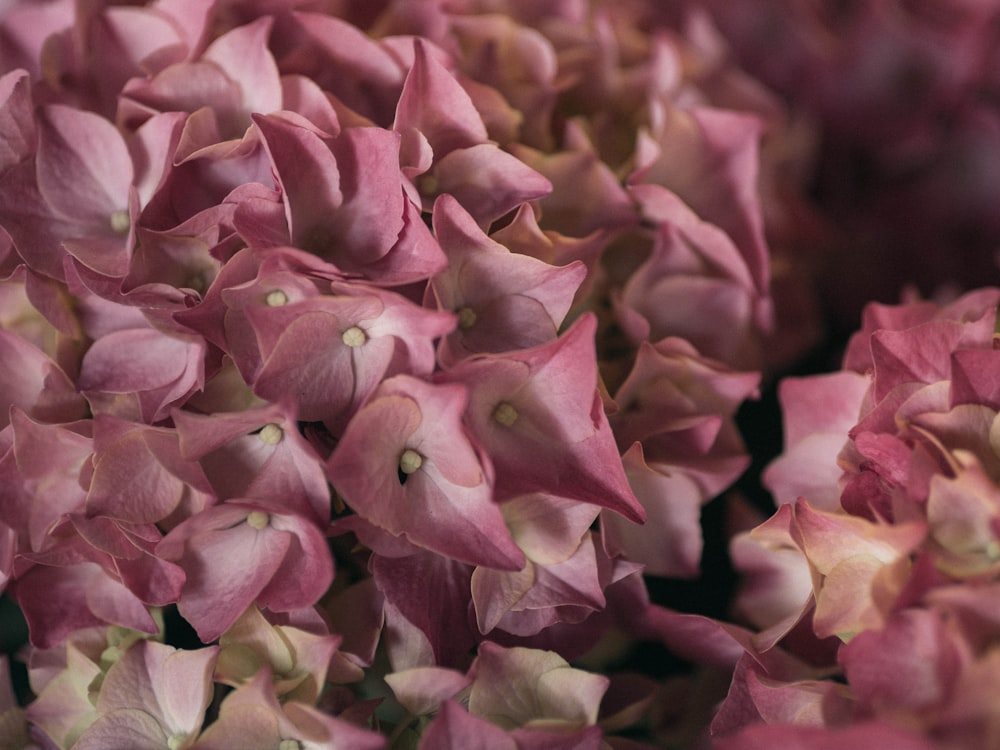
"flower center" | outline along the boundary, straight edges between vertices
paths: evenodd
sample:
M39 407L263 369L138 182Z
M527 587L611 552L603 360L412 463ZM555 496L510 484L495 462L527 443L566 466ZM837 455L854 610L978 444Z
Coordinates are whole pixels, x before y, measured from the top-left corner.
M463 307L458 312L458 325L463 330L471 328L477 322L477 316L474 310L469 307Z
M345 345L352 347L359 347L365 344L367 340L367 335L362 329L356 326L352 326L344 331L342 335L342 340Z
M283 438L283 431L281 427L274 423L268 423L262 427L258 434L259 439L265 444L271 446L277 445Z
M301 750L302 746L298 740L292 739L284 739L279 743L278 750Z
M131 226L131 219L127 210L118 210L112 212L109 218L110 229L116 234L122 235L127 234Z
M183 734L178 733L168 738L167 743L168 750L177 750L182 747L187 737Z
M268 307L277 307L282 306L288 303L288 298L285 292L280 289L276 289L269 292L265 297L265 302Z
M433 175L429 173L424 173L417 178L416 185L420 193L425 196L432 196L437 194L440 186L437 178Z
M509 402L502 402L497 405L492 414L493 419L500 424L506 427L512 426L517 420L519 415L516 409Z
M419 453L411 449L406 449L401 455L399 461L399 470L406 475L412 474L420 468L422 464L422 458Z
M268 526L269 522L269 514L261 511L253 511L246 517L246 523L256 530L261 530Z

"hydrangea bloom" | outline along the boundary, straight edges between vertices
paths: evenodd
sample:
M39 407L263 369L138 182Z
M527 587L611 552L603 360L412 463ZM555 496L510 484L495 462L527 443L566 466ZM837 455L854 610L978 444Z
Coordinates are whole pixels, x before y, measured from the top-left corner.
M778 690L818 693L833 685L805 661L790 669L761 661L737 674L729 700L749 700L753 707L726 728L728 732L755 721L774 725L770 732L750 728L722 747L752 747L764 737L812 748L853 732L860 738L898 733L900 742L923 748L920 734L936 747L967 747L991 743L993 706L986 687L997 675L990 642L996 635L996 619L991 615L998 558L997 409L995 332L1000 291L982 288L944 304L917 301L896 306L872 305L866 309L862 329L849 341L842 373L788 381L782 392L788 447L766 476L780 505L777 515L739 540L736 559L746 566L749 584L742 601L757 626L770 631L754 648L788 650L785 659L804 659L836 670L846 683L838 700L841 709L788 715L771 711L766 693ZM793 570L808 571L806 586L796 585L800 597L779 602L764 583L767 576L794 575ZM832 650L821 645L833 635L843 643ZM794 460L798 476L788 471ZM819 508L809 498L814 490Z
M486 0L305 3L294 0L152 0L143 4L10 1L0 6L0 583L27 623L28 702L22 715L0 694L16 742L44 747L303 748L451 747L594 748L672 741L664 708L686 683L642 657L667 642L735 667L736 681L716 723L735 731L751 717L843 716L867 700L872 736L889 733L897 712L942 706L941 721L959 727L964 716L948 696L970 694L992 679L987 658L959 664L981 611L934 576L988 577L996 564L993 409L1000 407L989 371L989 294L971 297L944 313L872 313L870 353L851 345L852 383L824 413L790 407L796 449L818 472L807 477L786 460L767 473L776 495L824 489L836 466L824 452L859 409L871 407L843 454L843 508L829 491L793 504L734 547L734 560L755 566L740 601L761 633L673 612L651 599L646 581L680 577L699 587L703 555L723 532L703 528L702 507L726 492L752 463L736 422L742 404L811 340L813 307L783 286L767 245L776 236L792 278L808 155L783 104L737 68L703 3ZM879 679L863 663L884 647L879 630L921 646L938 645L924 693L883 710ZM826 635L852 638L841 654L852 694L819 679ZM790 586L777 594L759 583L769 576Z

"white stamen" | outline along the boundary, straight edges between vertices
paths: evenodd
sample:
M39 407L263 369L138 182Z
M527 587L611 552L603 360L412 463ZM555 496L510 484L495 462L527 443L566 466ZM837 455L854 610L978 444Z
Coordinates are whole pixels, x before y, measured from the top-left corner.
M274 423L268 423L262 427L258 434L259 439L265 444L271 446L279 444L283 438L283 431L281 427Z
M367 335L362 329L356 326L352 326L343 332L342 336L342 340L345 345L352 347L359 347L365 344L367 340Z
M422 458L420 454L411 449L406 449L400 457L399 464L400 471L407 475L412 474L420 468L422 464Z
M477 316L474 310L469 307L463 307L458 312L458 325L463 330L471 328L477 322Z
M275 289L268 293L265 298L265 302L267 306L274 307L282 306L288 303L288 298L285 292L280 289Z
M263 529L269 525L269 514L261 511L252 511L247 517L245 522L253 528L259 530Z
M128 210L118 210L112 212L109 218L109 222L112 232L121 235L127 234L131 226L131 219Z
M492 416L494 420L504 426L509 427L513 425L518 420L518 412L509 402L501 402L493 411Z

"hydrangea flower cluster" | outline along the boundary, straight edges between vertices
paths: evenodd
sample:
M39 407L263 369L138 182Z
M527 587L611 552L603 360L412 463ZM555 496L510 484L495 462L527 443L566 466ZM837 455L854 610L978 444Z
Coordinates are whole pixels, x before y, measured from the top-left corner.
M996 741L997 635L997 574L1000 561L1000 400L997 338L1000 291L991 288L970 292L946 304L916 301L896 306L872 305L866 309L862 329L849 341L841 372L784 380L780 392L785 418L786 450L763 475L780 506L771 519L733 539L733 557L747 577L738 605L759 631L736 636L746 647L728 696L714 721L724 749L775 746L825 747L824 742L858 741L868 745L914 748L989 747Z
M732 484L749 463L733 414L758 388L761 371L801 348L807 324L777 325L759 184L778 189L783 173L760 159L761 133L783 128L778 104L727 61L706 14L637 2L262 2L155 0L145 5L55 1L3 3L0 25L0 576L28 624L30 701L23 711L5 694L4 740L22 748L385 747L596 748L641 719L653 702L654 682L581 670L570 662L625 635L657 639L659 609L649 601L641 575L696 577L702 548L699 508Z
M876 747L956 750L1000 744L1000 416L1000 289L974 287L997 275L997 3L968 0L752 1L695 0L0 0L0 591L9 613L0 618L0 746L35 750L392 749L604 750ZM784 449L771 448L750 399L783 414ZM816 344L841 358L840 370L816 374ZM714 552L725 557L724 581L710 569Z

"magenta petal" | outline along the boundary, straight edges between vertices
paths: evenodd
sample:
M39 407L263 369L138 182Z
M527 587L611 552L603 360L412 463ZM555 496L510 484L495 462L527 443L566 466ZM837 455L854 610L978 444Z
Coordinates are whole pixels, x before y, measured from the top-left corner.
M326 523L330 513L330 494L319 457L301 435L294 420L280 407L270 406L259 409L205 416L183 411L174 411L172 415L180 440L180 450L185 457L198 460L216 495L222 500L240 497L257 500L266 504L277 501L277 507L306 515L314 514L317 523Z
M330 142L341 176L341 188L344 194L344 202L324 228L327 233L322 240L333 245L333 254L328 250L319 254L336 259L341 252L357 267L377 261L394 246L403 228L404 220L404 202L408 202L403 193L399 164L400 138L395 133L377 128L348 128Z
M921 736L882 721L870 721L856 724L846 728L834 729L788 725L756 725L734 736L719 739L717 743L718 750L771 750L779 747L788 750L841 750L846 747L871 748L891 748L895 750L934 750L938 745Z
M449 267L433 279L427 298L433 298L440 307L459 313L460 326L442 341L439 355L446 366L474 353L507 351L532 347L553 340L587 272L582 263L553 266L529 256L511 252L486 236L472 218L452 196L443 195L435 202L433 217L435 235L449 258Z
M595 317L588 315L581 318L557 340L529 350L470 358L441 374L441 380L465 382L471 392L467 417L471 430L486 449L496 468L496 488L498 497L505 499L532 492L547 493L607 507L639 523L646 515L628 485L621 459L597 389L594 347Z
M385 595L386 603L395 607L402 616L426 638L438 666L449 667L467 664L467 652L475 643L473 632L475 625L469 621L471 567L430 552L422 551L416 554L400 558L388 558L376 555L372 559L371 567L376 584Z
M36 136L29 76L25 70L13 70L0 77L0 173L24 159L34 151Z
M437 159L456 149L486 142L488 137L484 124L467 93L428 49L428 42L417 38L414 44L415 57L413 66L407 76L397 107L393 129L401 132L410 126L421 132L429 143Z
M967 644L961 641L937 611L912 609L896 613L881 631L871 630L860 633L840 650L838 657L853 692L861 703L874 710L903 711L918 713L939 710L948 702L965 666Z
M630 485L646 511L648 521L642 526L633 525L617 514L604 513L602 517L602 532L606 551L612 556L621 554L631 561L643 563L647 574L683 578L692 578L698 575L703 543L700 522L701 505L704 501L703 493L694 480L681 468L656 465L649 466L644 459L640 445L636 443L625 455L623 459Z
M469 713L453 701L447 701L442 704L439 713L422 734L418 750L451 750L456 747L466 750L518 750L518 744L501 728Z
M94 114L59 105L53 105L44 109L39 125L38 186L45 199L58 214L80 220L103 222L111 233L111 213L128 209L128 196L133 177L132 161L121 135L111 123Z
M267 42L273 21L270 17L264 16L248 24L229 31L216 39L206 50L202 59L216 63L238 86L242 95L242 108L245 113L269 113L281 108L282 101L278 67L267 47Z
M434 165L433 173L438 194L452 194L466 210L483 226L487 226L521 204L552 193L552 184L546 178L514 156L489 143L485 143L452 151Z
M257 598L258 604L275 612L288 612L314 605L329 588L334 576L333 561L327 546L325 537L312 522L297 516L276 514L271 516L271 529L289 535L288 547L283 560L270 581L262 590Z
M579 545L577 551L566 560L546 565L531 563L522 571L505 571L477 568L472 577L472 592L480 633L488 633L498 626L505 627L502 618L509 612L518 613L526 611L554 610L559 607L579 607L597 611L604 608L606 602L599 579L594 544L589 533Z
M111 623L149 633L157 633L157 626L144 605L120 583L108 577L96 563L85 563L68 567L36 566L18 580L12 592L23 610L28 623L31 643L40 648L46 648L56 645L72 632L80 628Z
M112 420L98 416L97 422L99 435L107 435L95 449L94 472L87 499L87 513L92 516L101 515L136 523L156 523L164 519L195 493L208 493L209 485L196 464L181 459L175 434L165 430L147 429L137 426L114 425Z
M69 422L82 416L83 402L69 378L41 351L20 337L8 331L0 330L0 428L8 423L10 408L16 407L22 410L31 418L47 422Z
M286 215L293 239L305 244L311 231L340 206L343 200L336 160L319 133L292 124L277 115L267 116L256 115L253 120L263 134L266 147L284 194Z
M951 353L951 405L968 404L983 404L995 410L1000 408L1000 353L992 350L964 350Z
M391 337L370 338L357 348L343 343L343 335L352 325L326 312L310 312L302 315L287 327L266 359L254 383L254 390L258 395L273 400L295 393L298 415L305 420L342 420L351 413L368 397L385 374L393 358L395 343Z
M525 559L510 536L499 508L494 504L489 468L461 424L467 397L465 389L458 385L432 385L407 376L398 376L383 383L370 400L352 419L327 465L327 473L346 503L371 523L413 543L464 562L512 570L522 568ZM410 456L410 464L403 468L404 457Z
M37 424L17 408L12 408L13 449L0 458L0 520L21 536L20 552L26 546L35 552L45 547L50 532L65 514L82 511L86 490L81 484L81 476L88 466L92 450L92 442L82 422L67 426Z
M84 357L79 383L80 390L116 394L139 393L144 419L151 422L163 418L171 406L184 399L203 384L206 343L201 337L178 334L172 336L150 328L119 330L97 339Z
M254 517L259 529L248 520L255 508L227 503L203 511L172 530L158 546L157 555L176 562L188 573L178 606L181 613L195 628L203 642L209 643L217 639L262 592L280 567L291 544L291 534L274 528L266 511L255 511L262 514Z

